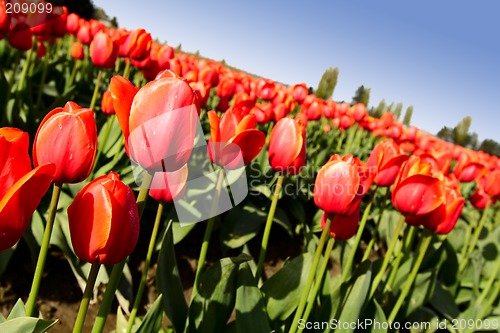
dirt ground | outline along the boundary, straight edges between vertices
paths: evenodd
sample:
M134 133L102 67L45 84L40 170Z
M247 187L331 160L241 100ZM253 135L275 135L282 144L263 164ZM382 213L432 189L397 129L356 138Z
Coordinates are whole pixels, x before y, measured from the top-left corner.
M69 265L59 249L52 247L48 256L37 305L44 319L58 319L58 323L48 331L54 333L66 333L71 331L76 318L82 294ZM0 311L6 317L19 297L25 302L30 291L34 267L26 245L20 242L5 272L0 278ZM196 226L186 239L176 245L176 256L186 298L189 301L198 256L203 238L204 225ZM271 276L280 269L284 260L289 257L294 257L301 252L299 239L292 240L281 228L273 228L271 235L265 269L266 276ZM142 309L140 316L145 315L145 306L155 300L157 296L155 286L155 255L149 274ZM225 256L237 255L238 252L222 253L218 242L218 233L215 231L207 257L207 261L212 262ZM84 332L90 332L100 305L100 300L105 288L99 291L98 300L89 305ZM132 255L129 264L131 268L135 286L137 286L140 276L143 255ZM113 305L112 311L107 320L104 332L112 332L116 327L116 314L117 304ZM249 248L255 259L258 255L261 234L249 242ZM139 244L139 254L144 254L147 244Z

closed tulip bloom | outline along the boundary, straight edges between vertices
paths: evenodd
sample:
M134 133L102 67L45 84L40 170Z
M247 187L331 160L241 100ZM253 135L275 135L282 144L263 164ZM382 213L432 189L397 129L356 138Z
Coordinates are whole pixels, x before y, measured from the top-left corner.
M101 110L104 114L108 115L112 115L116 113L115 112L111 95L111 92L108 90L103 93L101 101Z
M36 166L48 163L54 163L56 166L56 174L54 180L57 183L77 183L82 181L88 177L94 165L97 143L97 130L94 118L94 113L92 109L82 108L77 104L73 102L69 102L62 108L57 108L48 113L42 121L38 129L34 140L33 149L33 153L34 165Z
M76 35L80 27L80 18L77 14L73 13L69 13L66 22L66 28L68 32L74 35Z
M351 215L344 215L336 214L330 215L327 213L323 213L321 220L321 228L324 229L326 222L326 220L328 217L332 219L329 232L330 236L338 240L347 240L355 235L358 227L360 216L360 206L358 203L357 207Z
M126 258L134 249L138 241L139 229L139 215L133 191L121 181L118 174L111 172L109 174L96 178L84 187L76 196L73 202L68 208L68 219L72 243L75 253L80 259L90 263L99 263L109 265L117 264Z
M500 197L500 169L495 169L493 170L489 170L483 174L483 175L480 180L483 186L485 192L489 195L493 197Z
M174 171L185 165L190 156L194 143L197 126L199 122L198 114L199 110L197 95L187 82L170 71L163 71L155 80L148 83L138 91L127 79L120 77L113 77L110 86L115 111L126 141L126 148L131 159L149 171Z
M80 60L83 60L85 56L83 45L79 42L73 42L71 49L71 54L72 58Z
M458 160L453 170L453 172L457 177L460 181L467 182L473 181L480 173L484 169L484 165L480 162L478 156L472 151L464 149L460 149L461 153L458 158Z
M269 161L272 168L276 171L283 172L294 175L300 172L305 163L306 157L306 145L305 128L295 120L291 118L283 118L277 122L271 132L268 151L269 153Z
M247 165L259 154L263 147L265 142L265 134L256 129L256 118L253 114L248 115L244 115L240 108L232 108L223 114L220 120L215 110L207 113L210 124L211 136L209 142L209 154L212 162L229 168L237 168L243 165ZM237 157L241 154L242 160Z
M178 170L171 172L156 172L153 177L150 187L149 194L152 198L159 202L165 203L173 201L183 196L184 192L185 193L188 176L188 169L187 164Z
M401 166L408 158L408 157L395 141L388 139L382 141L376 145L372 151L366 165L375 173L373 181L380 186L391 186L394 182L397 176Z
M445 202L445 194L444 185L442 181L442 173L432 169L430 164L423 162L418 156L412 155L402 166L400 171L396 179L392 193L392 200L394 207L404 214L415 215L421 215L430 213Z
M357 208L363 196L368 190L371 185L371 178L366 167L363 162L349 154L343 157L336 154L332 156L329 160L319 171L316 178L314 189L314 201L317 207L330 214L352 215Z
M4 1L0 1L0 39L2 39L4 35L4 34L8 32L10 27L10 20L8 15L6 11L6 7Z
M105 68L114 68L115 64L118 54L118 48L110 36L106 33L100 30L94 37L90 45L90 49L89 51L91 60L94 65Z
M129 34L128 37L120 47L120 54L129 58L140 61L146 59L149 55L152 43L152 36L143 29L137 29Z
M492 199L490 197L484 190L481 186L477 186L479 187L475 191L470 198L470 201L473 206L478 209L484 209L489 205L492 203Z
M22 51L26 51L32 48L32 41L33 34L28 25L22 22L18 22L11 30L8 35L8 42L12 47Z
M19 240L27 228L32 215L40 201L47 191L53 179L55 171L55 166L51 164L40 165L31 171L31 164L28 152L29 141L28 134L18 129L12 128L0 128L0 180L1 184L0 189L0 252L10 248Z

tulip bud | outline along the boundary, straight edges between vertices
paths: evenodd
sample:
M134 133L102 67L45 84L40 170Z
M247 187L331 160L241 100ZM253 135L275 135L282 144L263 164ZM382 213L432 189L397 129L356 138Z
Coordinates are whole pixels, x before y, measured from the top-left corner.
M118 54L118 48L110 36L106 33L100 30L94 37L90 45L90 57L94 65L105 68L113 68L115 64Z
M88 177L94 165L97 143L97 130L94 118L94 113L92 109L82 108L77 104L73 102L67 102L64 108L57 108L48 113L42 121L38 129L34 140L33 153L34 165L36 166L47 163L54 163L57 169L54 181L57 183L78 183Z
M305 129L296 120L289 118L283 118L277 122L271 132L268 151L269 151L269 162L274 171L286 172L292 175L298 174L301 170L305 163L306 157L306 144Z
M375 173L374 182L380 186L389 186L393 184L402 164L409 158L400 147L392 140L388 139L381 142L374 147L367 162L367 166L370 168L375 168Z
M72 45L71 50L71 54L72 58L80 60L83 60L85 56L83 45L79 42L74 42Z
M108 115L112 115L116 113L115 112L111 95L111 92L108 90L103 93L101 101L101 110L104 114Z
M76 196L73 202L68 208L68 218L71 238L75 254L81 259L89 263L116 264L125 259L134 249L138 241L139 229L139 215L133 191L121 181L118 174L111 172L109 174L95 179L85 186Z

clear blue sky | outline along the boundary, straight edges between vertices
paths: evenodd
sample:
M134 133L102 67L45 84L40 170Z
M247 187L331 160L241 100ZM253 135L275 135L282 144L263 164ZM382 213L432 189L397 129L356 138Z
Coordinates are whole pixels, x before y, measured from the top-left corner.
M473 117L471 130L478 133L480 140L490 138L500 142L500 109L498 101L500 94L500 4L497 0L465 1L401 1L393 0L365 1L356 0L304 1L259 0L253 1L204 1L196 0L138 1L94 0L95 5L103 8L111 16L116 16L120 25L129 29L143 27L155 37L176 47L180 42L184 50L191 52L199 50L202 55L217 60L225 59L229 64L255 74L288 84L304 82L315 88L325 68L338 66L340 71L339 80L333 99L350 101L359 85L371 88L370 106L377 105L383 98L388 102L402 102L405 110L408 105L414 105L413 124L434 134L444 126L452 127L467 114Z

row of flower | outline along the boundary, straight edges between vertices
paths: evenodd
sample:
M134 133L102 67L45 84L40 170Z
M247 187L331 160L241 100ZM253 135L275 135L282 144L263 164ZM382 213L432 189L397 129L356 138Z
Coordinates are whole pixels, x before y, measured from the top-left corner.
M81 331L96 282L108 284L92 332L102 332L116 294L120 304L117 331L160 332L164 313L171 323L165 330L197 332L293 332L307 330L368 331L396 331L414 322L434 322L427 332L436 331L444 318L457 325L448 331L497 330L500 314L496 308L500 291L498 251L498 208L495 202L500 196L500 159L448 143L412 126L405 126L388 111L379 118L370 117L364 104L339 103L315 97L304 83L287 86L225 67L220 63L175 51L170 45L157 43L145 30L114 29L94 20L87 21L62 8L38 0L24 10L22 1L0 2L0 73L2 120L0 135L3 156L0 216L0 268L5 269L20 238L35 250L35 268L31 293L25 305L20 301L7 319L0 317L1 332L47 331L56 322L37 318L36 304L50 244L60 247L80 281L84 293L73 331ZM206 219L191 297L186 301L176 262L175 245L187 237L201 216ZM263 273L273 224L278 225L291 237L303 240L299 252L272 276ZM158 249L156 282L159 295L143 319L137 317L141 308L147 273ZM133 256L139 236L150 240L140 281L131 280L126 257ZM205 266L214 231L218 231L223 247L236 253ZM237 192L232 175L236 170L246 170L249 197L236 201ZM204 189L189 187L202 161L210 161L215 169L201 174L211 182ZM218 214L228 187L237 206L224 214ZM350 324L360 319L398 325L362 328ZM341 266L341 274L331 276L327 271L331 256ZM150 233L139 232L140 220L148 221L151 216L155 221ZM191 195L203 193L202 203L210 203L205 216ZM181 219L178 203L188 207L192 222ZM50 203L44 197L54 183ZM118 287L122 273L129 284ZM158 205L146 202L150 196Z

